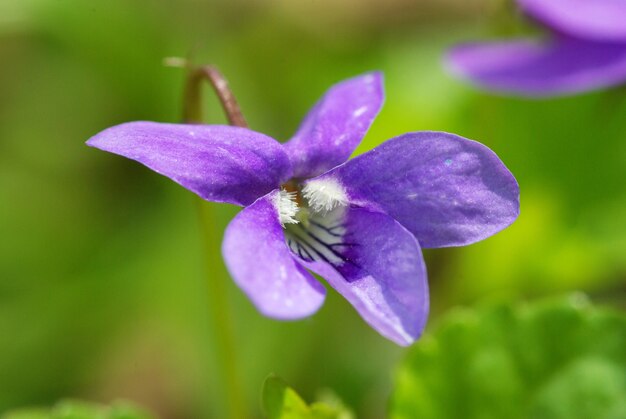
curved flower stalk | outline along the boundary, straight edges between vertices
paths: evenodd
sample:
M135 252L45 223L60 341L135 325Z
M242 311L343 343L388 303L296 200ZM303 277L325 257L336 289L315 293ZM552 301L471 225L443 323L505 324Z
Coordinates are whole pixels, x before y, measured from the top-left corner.
M572 94L626 83L626 0L517 0L522 11L545 26L552 33L548 40L518 39L514 40L460 45L452 49L447 56L447 64L453 73L486 89L526 96L550 96Z
M326 290L308 271L316 272L349 301L369 324L384 336L401 345L408 345L420 336L426 322L429 306L427 279L421 248L466 245L486 238L511 224L519 213L519 190L515 178L493 152L479 143L451 134L440 132L417 132L401 135L358 157L348 160L373 121L383 103L382 75L375 72L347 80L332 87L309 113L292 139L283 144L263 134L245 128L228 126L131 122L110 128L89 139L88 145L133 159L166 176L207 200L234 204L245 207L226 228L223 244L223 255L232 277L261 313L272 318L290 320L310 316L322 305Z

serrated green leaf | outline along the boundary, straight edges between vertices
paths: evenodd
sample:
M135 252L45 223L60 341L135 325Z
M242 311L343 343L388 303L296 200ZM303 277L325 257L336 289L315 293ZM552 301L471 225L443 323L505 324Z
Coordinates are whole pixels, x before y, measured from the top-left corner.
M73 400L66 400L58 403L50 409L22 409L9 412L1 416L1 419L153 419L153 416L129 402L118 401L109 406L86 402Z
M582 296L577 295L566 299L552 300L516 307L497 305L475 310L457 311L448 316L431 336L426 336L412 348L397 372L390 416L395 419L411 418L518 419L526 418L547 419L626 419L626 315L593 307Z
M275 375L271 375L266 380L263 387L263 392L262 399L264 411L268 419L352 419L352 414L340 404L331 406L330 404L319 402L314 403L309 406L293 389L289 387L285 381Z

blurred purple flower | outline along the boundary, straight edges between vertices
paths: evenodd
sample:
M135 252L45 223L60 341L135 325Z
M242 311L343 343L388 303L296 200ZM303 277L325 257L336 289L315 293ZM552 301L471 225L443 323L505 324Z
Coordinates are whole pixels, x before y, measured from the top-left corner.
M371 151L346 162L372 123L383 102L382 75L371 73L336 84L312 109L293 138L283 145L271 138L248 129L229 126L169 124L150 122L132 122L110 128L89 139L88 145L133 159L168 177L207 200L234 204L245 207L226 228L222 253L232 277L263 314L277 319L296 319L311 315L322 305L326 290L306 269L317 273L349 301L369 324L384 336L401 345L409 345L422 333L429 311L428 285L420 246L431 248L466 245L486 238L511 224L519 213L519 188L513 176L493 152L479 143L451 134L439 132L414 132L395 137Z
M545 25L552 32L548 41L539 41L527 39L497 42L466 44L455 47L448 53L447 62L452 72L487 89L527 96L549 96L571 94L626 83L626 0L517 0L523 11Z

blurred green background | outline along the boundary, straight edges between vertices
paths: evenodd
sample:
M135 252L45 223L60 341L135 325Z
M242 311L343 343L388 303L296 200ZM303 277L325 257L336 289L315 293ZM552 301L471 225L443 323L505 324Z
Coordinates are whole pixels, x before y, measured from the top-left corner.
M90 136L111 125L132 120L179 121L183 71L162 66L163 57L193 55L196 61L217 64L226 75L252 128L286 141L310 106L333 83L375 68L385 71L387 103L357 153L363 152L398 134L419 130L443 130L481 141L497 152L521 184L521 217L511 228L481 243L464 248L426 251L433 310L431 324L452 307L494 299L521 300L575 290L587 292L593 301L625 307L626 291L626 90L620 88L568 98L539 101L504 98L476 91L446 75L440 60L446 48L457 42L520 31L515 20L497 0L327 0L305 1L279 0L106 0L0 0L0 412L19 406L50 404L65 396L105 402L122 397L136 402L167 418L223 417L223 385L218 378L209 315L204 252L219 249L219 242L203 248L195 195L135 163L84 146ZM362 418L382 418L391 389L393 369L406 352L370 329L341 297L332 292L320 312L307 320L291 323L264 319L228 279L241 379L252 415L260 415L260 386L269 372L277 372L309 400L328 387ZM206 119L211 123L225 123L217 101L207 93ZM220 232L238 209L217 205Z

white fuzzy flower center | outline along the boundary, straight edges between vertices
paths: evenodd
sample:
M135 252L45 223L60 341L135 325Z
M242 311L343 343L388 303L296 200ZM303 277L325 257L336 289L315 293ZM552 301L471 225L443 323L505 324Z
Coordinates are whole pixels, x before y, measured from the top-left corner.
M274 196L274 204L278 212L279 219L280 223L283 227L287 224L293 224L298 223L296 216L298 212L298 206L296 200L296 192L289 192L283 189L282 189Z
M341 183L332 178L326 178L309 181L303 188L302 193L303 197L307 200L310 207L313 212L322 213L326 213L338 207L346 206L348 202L348 198L345 190Z

